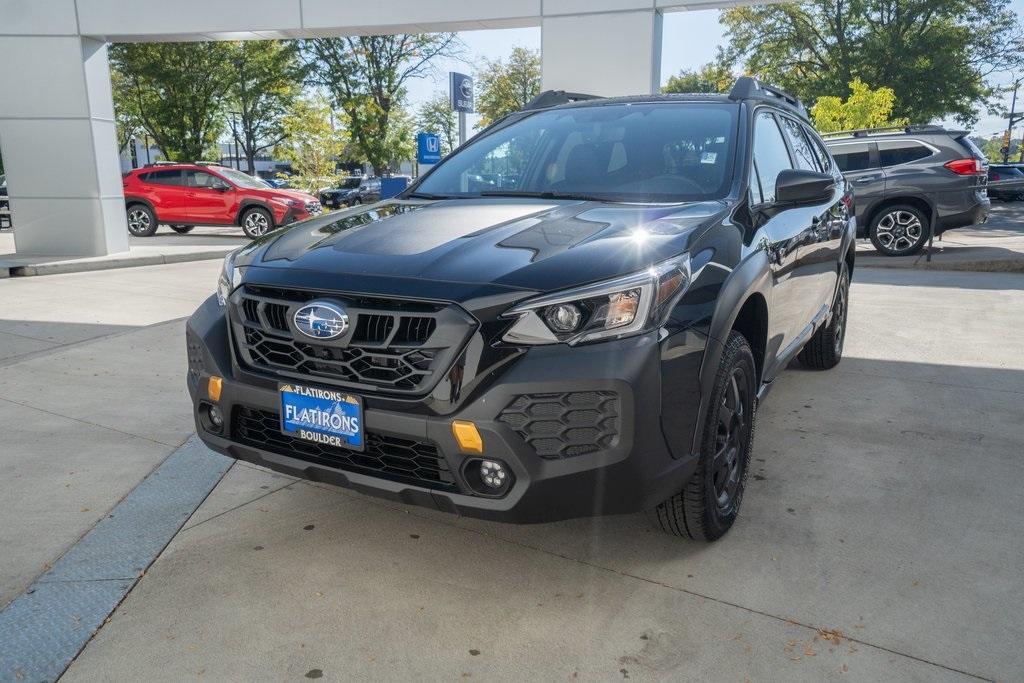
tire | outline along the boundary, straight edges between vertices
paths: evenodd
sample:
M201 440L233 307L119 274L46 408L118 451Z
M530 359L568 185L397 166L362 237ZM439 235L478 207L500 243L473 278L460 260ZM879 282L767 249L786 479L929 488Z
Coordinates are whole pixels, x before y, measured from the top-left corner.
M921 250L928 238L930 227L929 221L920 209L909 205L894 205L887 208L874 217L869 227L868 235L876 250L885 256L905 256L914 254Z
M126 209L126 216L130 235L138 237L149 237L156 233L158 226L157 220L152 210L144 204L131 204Z
M241 217L241 226L244 232L249 238L254 240L266 234L274 229L273 217L268 210L258 207L253 207L246 210Z
M841 361L847 323L850 279L847 267L844 262L841 268L838 288L832 306L828 323L819 328L798 355L800 362L809 368L826 370L834 367Z
M701 541L713 541L723 536L732 526L738 515L744 492L753 440L756 414L757 374L755 361L747 340L734 330L729 336L715 377L708 414L705 422L699 463L694 475L681 491L659 505L654 512L659 527L669 534Z
M191 225L173 225L169 227L171 227L176 233L181 234L186 234L192 231L195 226Z

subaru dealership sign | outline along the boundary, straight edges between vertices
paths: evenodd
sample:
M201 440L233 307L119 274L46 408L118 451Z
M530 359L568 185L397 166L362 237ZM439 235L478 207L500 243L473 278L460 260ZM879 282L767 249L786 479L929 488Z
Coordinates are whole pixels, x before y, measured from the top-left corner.
M457 112L466 113L474 113L474 100L473 79L468 75L455 72L450 72L450 100L452 109Z

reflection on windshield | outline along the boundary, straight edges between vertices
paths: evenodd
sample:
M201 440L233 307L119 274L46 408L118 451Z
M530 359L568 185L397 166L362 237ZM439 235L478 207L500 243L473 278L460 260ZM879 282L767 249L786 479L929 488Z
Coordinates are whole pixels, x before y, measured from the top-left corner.
M444 162L417 187L416 194L461 197L491 195L569 197L628 202L676 202L718 199L726 196L730 188L739 105L713 102L661 102L657 103L599 105L550 110L530 115L471 143Z
M217 170L227 179L237 186L250 189L265 189L269 185L261 180L253 177L234 169L226 168L222 168Z

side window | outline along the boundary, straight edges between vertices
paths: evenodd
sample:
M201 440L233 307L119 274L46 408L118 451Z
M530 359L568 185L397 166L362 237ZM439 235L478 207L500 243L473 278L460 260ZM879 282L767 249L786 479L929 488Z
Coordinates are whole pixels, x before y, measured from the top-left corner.
M186 185L189 187L202 188L212 188L226 184L221 179L209 173L203 171L185 170Z
M776 179L783 170L792 169L793 165L787 148L778 125L773 115L766 112L759 113L755 123L753 152L755 169L759 180L762 202L773 202L775 198Z
M819 137L810 129L805 126L804 131L806 136L810 141L814 152L818 160L823 172L831 173L833 169L833 164L829 154Z
M148 183L164 185L172 185L179 186L183 184L180 170L162 170L160 171L154 171L150 172L145 176L144 181Z
M870 143L852 143L850 144L842 144L831 147L830 149L839 169L844 172L849 172L865 170L871 168L870 155Z
M880 162L881 167L893 166L932 156L932 150L922 144L915 141L883 141L878 143Z
M805 170L822 171L817 158L800 124L796 121L788 117L781 117L784 129L794 151L797 168Z

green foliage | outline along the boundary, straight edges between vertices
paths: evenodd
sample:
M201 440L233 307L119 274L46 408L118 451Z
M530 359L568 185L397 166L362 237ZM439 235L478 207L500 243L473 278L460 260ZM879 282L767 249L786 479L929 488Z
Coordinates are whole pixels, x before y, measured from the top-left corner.
M319 38L302 41L301 52L309 68L307 82L329 93L333 104L343 112L351 141L351 156L369 162L378 174L383 175L410 149L413 141L397 134L406 124L411 135L411 123L400 109L406 95L405 84L411 79L423 77L430 72L432 58L455 55L460 44L455 34L407 34L329 38Z
M475 107L480 116L478 127L484 127L510 113L520 110L540 92L541 82L541 59L539 51L516 46L512 51L507 61L499 60L490 61L485 60L483 68L476 72L474 80L478 91Z
M115 106L119 109L118 120L126 131L134 120L146 131L168 160L189 161L203 158L212 151L216 154L216 143L224 124L223 107L224 97L230 86L232 75L230 58L231 45L221 42L197 42L193 43L163 43L115 44L110 47L110 59L115 75L113 79Z
M290 162L295 175L290 178L293 187L312 192L330 184L336 177L336 162L344 150L343 133L334 128L332 108L326 97L319 95L294 100L289 111L280 119L284 138L274 149L275 156Z
M817 130L823 133L865 128L873 128L889 126L906 126L909 122L905 119L892 119L891 115L896 103L895 95L892 89L884 87L872 90L857 77L849 84L850 94L846 101L834 96L820 96L810 112L812 119Z
M682 70L676 75L670 77L666 85L662 87L662 92L667 93L728 93L736 79L729 65L717 61L703 65L698 70Z
M229 108L231 131L247 161L249 174L255 171L255 157L280 142L284 134L282 119L300 92L304 71L299 62L296 45L277 41L242 41L229 44L231 75L227 104Z
M786 89L810 103L823 96L844 96L848 85L856 76L876 87L890 87L897 97L892 115L919 123L951 115L963 122L976 120L978 104L990 104L996 91L985 81L991 73L1021 65L1020 25L1007 0L806 0L796 3L752 6L723 10L722 17L730 44L724 56L731 64L743 64L747 72Z
M416 124L421 131L434 133L439 136L442 155L447 155L458 145L458 120L456 112L451 108L448 94L444 92L437 92L427 101L423 103L417 113Z

